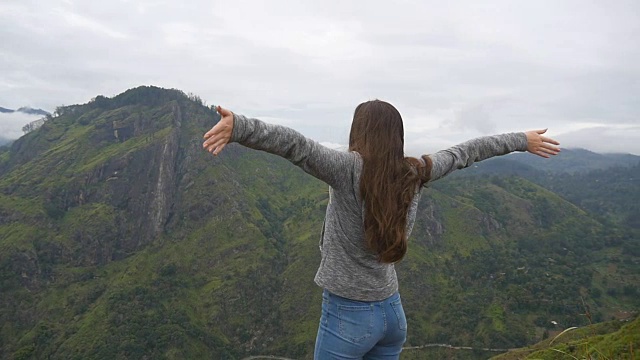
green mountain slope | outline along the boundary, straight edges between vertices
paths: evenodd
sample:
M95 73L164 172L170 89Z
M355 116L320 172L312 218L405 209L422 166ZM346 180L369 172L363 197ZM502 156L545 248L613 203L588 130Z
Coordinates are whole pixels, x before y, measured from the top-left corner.
M304 359L311 357L321 302L320 290L312 281L319 261L318 240L328 195L326 186L280 158L231 145L216 159L201 149L201 135L217 121L217 115L197 98L176 91L141 86L110 99L99 96L90 103L60 108L57 116L0 152L0 338L0 359L181 358L240 359L248 355L269 354ZM407 258L398 265L402 294L410 328L407 346L437 343L479 347L512 348L533 344L557 329L552 320L564 327L588 325L582 301L589 305L594 322L620 317L620 311L638 311L639 255L623 251L627 245L638 241L631 229L622 224L609 225L552 192L524 178L470 176L445 179L424 192ZM494 353L481 352L455 353L455 358L486 358Z
M491 163L506 165L510 162L512 167L514 162L536 170L537 172L570 173L582 173L597 170L605 170L614 167L628 167L640 164L640 156L629 154L601 154L578 148L568 149L563 148L561 152L550 161L540 157L532 157L528 154L522 153L517 153L508 157L508 161L504 158L497 158L487 161Z
M640 342L640 317L631 322L617 320L590 325L583 328L569 330L532 346L521 349L514 349L506 353L492 358L492 360L538 359L556 359L563 358L572 359L576 358L581 359L593 358L606 359L635 359L639 355L637 346Z
M640 230L640 162L639 157L631 155L620 155L619 159L635 159L635 163L631 162L612 162L605 164L597 161L587 162L593 160L591 155L598 155L595 159L614 157L614 155L601 155L582 151L577 154L585 153L590 154L585 160L575 162L584 168L588 163L590 170L578 171L569 171L573 167L567 163L567 170L539 166L534 162L530 165L523 163L525 154L516 154L505 157L491 159L476 165L471 169L451 175L455 177L482 176L496 176L515 175L524 177L556 193L607 223L611 222ZM575 150L563 160L565 164L576 158ZM547 163L555 162L558 157ZM540 159L534 159L538 161L545 161Z

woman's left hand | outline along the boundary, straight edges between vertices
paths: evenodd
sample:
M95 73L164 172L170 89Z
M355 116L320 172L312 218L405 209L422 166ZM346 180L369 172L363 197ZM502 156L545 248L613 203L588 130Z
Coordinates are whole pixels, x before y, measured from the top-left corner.
M545 158L549 158L550 156L557 155L560 151L559 142L551 138L542 135L547 132L547 128L542 130L534 130L525 132L527 139L527 151L531 153Z
M231 138L234 122L232 112L217 105L216 109L221 116L220 121L207 132L204 135L204 139L203 148L216 156L222 151Z

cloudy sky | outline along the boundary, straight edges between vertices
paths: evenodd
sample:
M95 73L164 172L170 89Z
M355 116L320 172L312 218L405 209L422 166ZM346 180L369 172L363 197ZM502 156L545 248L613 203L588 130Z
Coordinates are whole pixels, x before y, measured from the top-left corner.
M51 111L57 106L84 103L97 95L112 96L141 84L177 88L240 113L291 126L320 141L345 144L354 107L360 102L377 98L391 102L399 109L405 121L407 152L413 155L434 151L472 137L501 132L545 128L566 147L582 147L601 152L629 152L640 155L640 1L585 1L487 1L470 1L220 0L109 0L1 0L0 9L0 106L14 109L26 105ZM19 136L24 120L0 115L0 130L4 136Z

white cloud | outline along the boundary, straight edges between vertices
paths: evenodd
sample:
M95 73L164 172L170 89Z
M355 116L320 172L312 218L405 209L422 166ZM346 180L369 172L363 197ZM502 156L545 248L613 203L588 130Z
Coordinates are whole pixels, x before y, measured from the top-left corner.
M59 8L54 10L53 18L64 23L77 31L89 31L95 34L109 37L117 39L125 39L129 36L94 19L62 8Z
M7 139L16 139L23 135L22 127L31 122L43 117L39 115L31 115L18 112L13 113L0 113L0 137Z
M347 151L349 147L347 144L343 144L328 142L321 142L320 144L326 147L337 150L343 151Z
M633 1L612 2L604 6L596 2L552 1L518 2L499 0L488 3L466 0L452 2L430 1L289 1L223 0L215 1L121 0L100 2L52 0L3 0L0 4L0 69L0 106L15 108L28 104L50 110L61 104L83 103L99 94L112 96L132 87L151 84L195 93L210 103L219 103L235 111L292 126L319 141L346 143L353 110L358 103L375 98L389 101L399 109L405 120L407 146L434 146L433 150L484 134L549 127L552 135L587 129L587 124L638 125L640 117L640 3ZM602 144L603 149L626 146L629 152L640 153L633 145L640 142L638 137L635 142L611 141ZM606 132L611 137L637 136L632 132Z
M576 147L589 149L596 152L606 152L629 153L640 154L640 144L637 139L640 139L640 125L614 125L610 126L604 125L588 127L558 135L557 138L561 142L564 147Z

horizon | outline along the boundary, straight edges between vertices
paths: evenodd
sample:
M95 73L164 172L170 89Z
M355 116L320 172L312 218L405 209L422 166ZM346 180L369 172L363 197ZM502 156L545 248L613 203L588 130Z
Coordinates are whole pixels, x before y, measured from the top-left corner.
M15 107L6 107L0 103L0 107L14 111L10 113L4 113L0 112L0 129L2 130L0 137L5 143L14 141L25 135L21 128L29 123L43 118L43 115L19 112L18 109L26 108L30 109L46 111L53 114L53 110L40 108L29 105L23 105ZM410 156L418 156L422 154L435 152L460 143L469 139L463 139L457 142L454 140L435 141L442 146L438 148L432 144L426 146L416 145L416 140L412 138L412 134L405 129L405 138L410 139L405 144L406 153ZM622 149L590 148L570 141L568 146L563 145L563 136L567 135L571 136L576 134L571 133L560 134L556 136L550 135L551 131L546 134L560 141L562 150L585 150L594 153L605 155L623 155L627 154L635 156L640 156L640 149L635 152L631 149L627 151ZM304 129L296 128L297 129L325 146L336 149L347 149L347 144L349 124L342 129L344 142L337 142L324 140L315 138L311 135L305 133ZM275 123L279 123L286 126L291 126L291 124L280 119L264 118L263 116L262 120L267 121L271 120ZM112 98L120 94L115 94L107 97ZM82 105L88 102L77 104L70 105ZM430 151L420 150L421 149L431 149ZM588 130L592 129L586 128L581 131ZM96 96L103 95L98 93ZM205 104L208 102L203 99Z
M0 108L8 109L13 111L13 113L0 113L0 126L2 126L3 120L3 116L12 116L20 118L15 124L15 126L19 126L20 131L20 135L16 137L8 137L4 134L0 134L0 140L4 140L4 143L0 143L0 146L5 146L25 135L21 128L31 122L42 119L45 116L34 114L30 114L18 112L18 109L26 108L36 110L42 110L51 113L54 112L47 109L36 108L29 105L24 105L16 108L16 109L4 107L0 105ZM587 151L595 154L606 155L630 155L640 157L640 152L636 153L621 151L598 151L580 146L563 146L561 141L561 149L565 151ZM335 149L345 150L349 147L346 142L342 143L338 143L318 140L318 142L324 146ZM406 153L409 156L419 156L427 152L420 153L415 151L412 152L410 148L405 145ZM453 146L459 143L451 143L450 146ZM108 97L111 98L118 95L118 94ZM87 103L81 104L72 104L75 105L83 105ZM447 147L444 147L437 150L445 149ZM345 133L345 137L349 134L348 133ZM407 133L405 130L405 138ZM428 153L430 153L437 151L436 150ZM27 121L23 123L22 121Z
M489 4L466 0L450 3L430 1L389 4L383 1L327 2L301 1L294 4L281 0L271 2L222 0L212 3L200 0L183 3L150 1L82 2L71 0L7 0L0 3L0 38L4 45L0 51L0 105L15 108L27 105L47 110L63 105L86 103L98 94L111 97L140 84L179 89L243 114L292 127L321 142L342 143L346 137L355 105L376 98L393 103L404 116L407 146L428 153L481 135L546 128L565 146L577 146L600 152L627 152L640 155L640 104L636 96L640 90L640 2L624 1L603 6L596 2L579 3L579 12L573 2L513 2L497 0ZM20 128L1 122L0 133L20 133Z
M0 128L2 131L0 139L4 140L4 144L10 143L25 135L21 128L31 122L44 118L43 115L19 112L18 110L23 108L46 111L53 114L53 110L39 108L29 105L22 105L14 108L2 106L0 107L6 109L14 111L10 113L4 113L0 112ZM446 141L438 142L443 145L437 149L433 144L420 147L415 145L415 138L412 146L409 141L405 141L405 149L408 156L418 156L422 154L435 152L455 145L468 139L457 142ZM579 145L574 145L564 146L562 139L563 134L560 134L554 138L560 141L562 150L585 150L593 153L605 155L627 155L640 156L640 149L636 152L621 150L602 150L594 149ZM339 142L325 141L317 139L312 136L305 134L325 146L336 149L347 149L346 142ZM284 120L284 124L280 119L260 118L265 121L274 120L273 123L279 123L286 126L291 126ZM343 136L344 140L348 140L348 127L345 126L343 130L346 131ZM412 136L405 130L405 138L411 139ZM420 152L420 148L428 148L434 150ZM106 97L112 98L120 94L114 94ZM86 103L70 104L73 105L82 105ZM7 126L7 121L13 123ZM550 132L546 135L553 137ZM298 130L304 133L304 130L296 129ZM103 95L98 93L96 96ZM570 136L575 134L569 133ZM203 100L206 104L207 100Z

